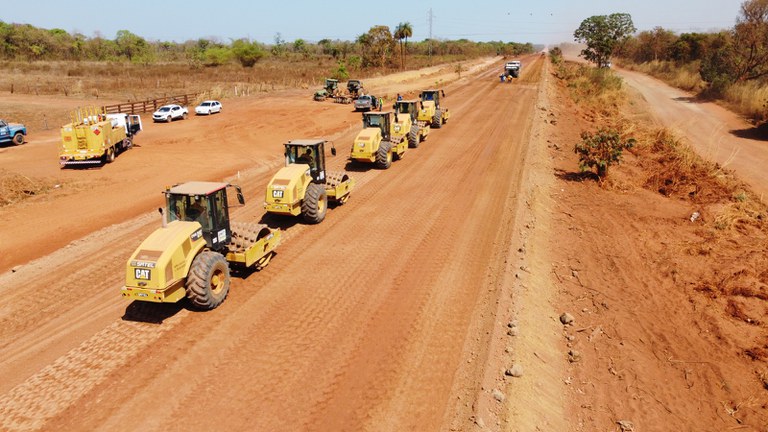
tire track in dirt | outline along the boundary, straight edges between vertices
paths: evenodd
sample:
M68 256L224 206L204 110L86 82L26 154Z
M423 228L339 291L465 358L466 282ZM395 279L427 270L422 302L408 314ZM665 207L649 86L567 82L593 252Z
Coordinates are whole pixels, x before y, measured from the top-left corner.
M116 322L95 335L84 343L0 397L0 427L4 430L36 430L42 428L49 419L62 412L101 382L116 369L126 365L129 359L148 347L173 328L175 323L184 316L182 314L168 320L164 326L130 322Z

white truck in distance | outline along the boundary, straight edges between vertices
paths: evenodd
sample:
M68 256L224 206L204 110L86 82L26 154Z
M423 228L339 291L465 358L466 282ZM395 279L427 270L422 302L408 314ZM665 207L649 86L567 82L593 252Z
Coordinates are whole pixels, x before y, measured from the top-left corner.
M506 63L504 73L502 76L508 79L513 78L518 78L519 76L520 70L522 66L520 61L511 61Z

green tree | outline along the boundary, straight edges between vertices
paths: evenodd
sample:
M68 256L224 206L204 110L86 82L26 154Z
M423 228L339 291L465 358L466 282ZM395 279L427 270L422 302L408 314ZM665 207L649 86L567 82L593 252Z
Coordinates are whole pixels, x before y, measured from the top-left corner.
M357 42L361 47L363 63L363 67L381 67L386 65L391 58L395 42L390 31L388 26L375 26L370 28L368 32L358 37Z
M403 23L399 23L395 30L394 37L400 44L401 62L401 68L405 69L407 54L407 44L408 38L412 36L413 31L412 26L408 21Z
M737 22L733 31L732 58L734 62L735 72L734 80L737 81L758 79L768 75L768 0L749 0L741 4L741 15L737 18Z
M232 54L240 63L244 67L252 67L262 58L266 55L258 43L249 41L246 39L239 39L232 42L231 49Z
M277 32L274 37L274 44L271 50L272 54L276 57L280 57L284 55L286 51L286 42L282 37L281 33Z
M309 50L306 41L302 39L296 39L293 43L293 52L301 54L305 57L307 57L309 53Z
M579 155L579 168L583 172L596 168L598 177L602 179L606 177L609 165L620 163L623 150L634 147L635 141L632 137L624 141L617 131L611 129L599 128L595 134L585 131L581 133L582 142L576 144L574 149L575 153Z
M118 49L118 55L124 56L130 61L143 60L148 56L150 47L146 40L134 34L127 30L118 30L115 41Z
M630 15L625 13L616 13L609 15L605 15L593 16L583 20L580 26L574 33L575 42L586 43L587 47L581 51L581 56L599 66L605 64L610 60L614 50L629 38L636 30L634 26Z
M227 63L231 59L232 55L231 50L225 47L221 47L215 46L216 47L211 47L205 50L203 54L203 65L213 67L220 66Z
M339 61L337 69L332 74L333 78L340 80L345 80L349 79L349 74L343 61Z

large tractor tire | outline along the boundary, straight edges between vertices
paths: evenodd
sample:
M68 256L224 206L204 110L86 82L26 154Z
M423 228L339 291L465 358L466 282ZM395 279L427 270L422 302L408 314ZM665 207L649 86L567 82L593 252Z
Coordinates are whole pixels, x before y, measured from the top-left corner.
M388 141L382 141L379 146L376 156L375 166L381 169L388 169L391 165L393 159L392 154L390 151L391 147L391 143Z
M437 109L434 115L432 120L431 127L436 128L441 128L442 124L442 111L439 109Z
M186 293L189 300L195 308L205 310L210 310L215 308L221 304L227 297L230 285L230 275L228 263L222 254L209 251L203 251L195 257L192 263L187 280L186 287Z
M302 205L302 213L305 221L312 224L316 224L322 222L326 213L328 200L327 199L327 194L323 185L314 183L312 183L308 186Z
M24 136L21 132L17 132L14 136L13 139L13 143L16 145L22 145L24 142Z
M417 148L418 147L420 142L419 131L419 126L414 124L412 126L408 136L409 147L413 148Z

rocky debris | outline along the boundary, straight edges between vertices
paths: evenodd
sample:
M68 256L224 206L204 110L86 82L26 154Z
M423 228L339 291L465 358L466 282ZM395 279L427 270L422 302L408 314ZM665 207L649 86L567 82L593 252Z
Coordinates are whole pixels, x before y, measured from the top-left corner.
M620 420L616 422L619 426L621 430L621 432L634 432L635 430L634 426L632 422L627 420Z
M570 314L566 312L559 317L560 322L564 325L573 325L575 318Z
M503 393L499 390L498 389L494 389L492 393L494 399L500 402L504 401L505 397Z
M577 362L581 360L581 354L579 351L575 350L569 350L568 355L568 361L572 363L573 363Z
M12 273L14 273L20 270L23 266L21 265L16 265L18 266L14 266L11 270Z
M514 364L513 366L505 371L505 375L513 377L522 377L523 375L523 370L522 366L518 364Z
M519 333L519 329L516 327L512 327L507 331L507 335L512 336L517 336Z
M475 423L480 429L485 428L485 424L484 420L480 417L479 416L475 418Z
M700 216L700 212L697 211L691 214L690 219L691 222L695 222Z

